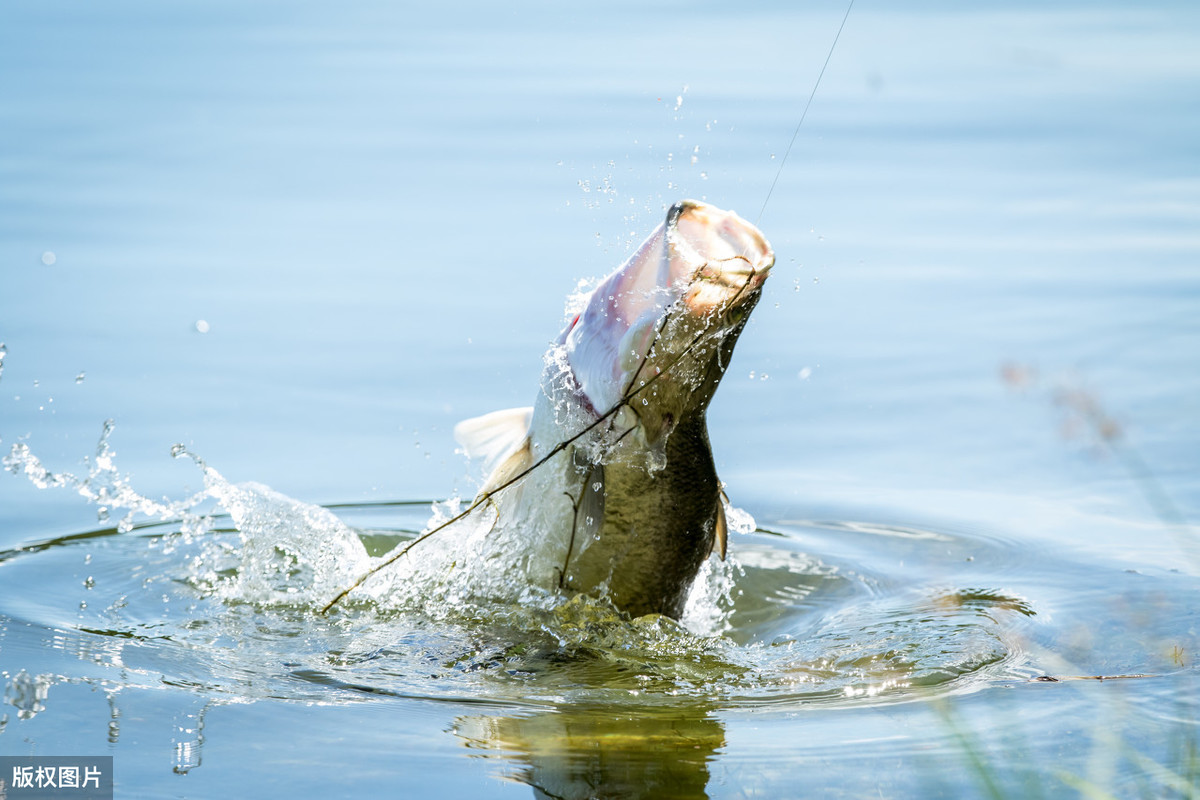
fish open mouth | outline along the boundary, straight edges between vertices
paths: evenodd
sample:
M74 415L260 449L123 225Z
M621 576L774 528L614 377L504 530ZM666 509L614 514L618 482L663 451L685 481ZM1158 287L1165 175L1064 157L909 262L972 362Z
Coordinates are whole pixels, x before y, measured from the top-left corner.
M675 204L668 215L668 238L687 261L708 266L718 265L721 272L736 276L746 276L766 272L774 264L774 252L759 230L732 211L724 211L708 204L685 200Z
M704 313L736 301L741 295L759 289L774 263L774 252L758 229L732 211L724 211L707 204L684 200L674 205L668 215L667 238L675 258L692 267L689 285L683 297L691 310Z
M736 214L698 201L682 200L669 208L666 218L625 264L605 279L594 291L581 315L571 322L561 339L575 382L592 407L603 413L620 401L633 376L645 367L652 349L671 349L661 338L667 315L690 317L689 329L721 328L720 318L755 297L774 262L774 252L757 228Z

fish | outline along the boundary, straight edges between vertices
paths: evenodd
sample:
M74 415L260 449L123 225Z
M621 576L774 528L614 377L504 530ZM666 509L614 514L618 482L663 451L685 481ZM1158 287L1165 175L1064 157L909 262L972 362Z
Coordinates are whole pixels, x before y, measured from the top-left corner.
M665 218L626 262L595 287L544 355L540 388L533 406L501 410L460 422L454 436L467 456L483 458L490 468L474 503L492 508L494 523L488 536L504 536L516 571L532 584L550 591L604 598L633 617L656 613L679 619L698 571L713 552L725 558L728 531L722 482L718 479L705 414L776 258L759 229L734 213L696 200L682 200L669 207Z

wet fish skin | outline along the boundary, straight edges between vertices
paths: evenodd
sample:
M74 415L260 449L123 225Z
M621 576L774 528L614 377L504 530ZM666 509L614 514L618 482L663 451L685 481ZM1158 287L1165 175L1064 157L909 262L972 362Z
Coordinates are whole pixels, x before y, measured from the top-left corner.
M616 607L634 616L655 612L679 618L698 570L715 547L724 555L724 518L721 493L706 426L706 412L775 257L759 231L736 215L693 200L672 205L664 222L623 266L603 281L546 354L541 389L534 410L516 409L465 422L455 432L467 452L491 456L498 465L481 490L481 496L541 461L541 465L497 498L497 526L519 555L513 554L527 580L547 588L607 596Z
M611 462L605 465L606 511L598 542L574 556L569 563L564 584L568 590L590 592L607 585L609 598L616 607L636 617L649 613L660 613L677 619L682 615L690 588L700 567L713 551L720 505L720 487L703 419L694 416L685 418L669 435L666 450L667 467L651 475L639 466Z

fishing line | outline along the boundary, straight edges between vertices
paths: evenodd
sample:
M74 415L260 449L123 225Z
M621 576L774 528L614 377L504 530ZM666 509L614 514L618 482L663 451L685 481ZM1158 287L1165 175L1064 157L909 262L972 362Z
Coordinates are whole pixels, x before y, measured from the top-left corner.
M606 421L612 420L622 408L631 407L632 400L684 359L709 331L704 330L697 334L674 360L646 379L636 388L631 385L647 362L649 354L663 332L669 312L669 308L647 350L624 395L612 408L572 436L556 445L543 457L522 471L476 498L468 508L414 539L396 553L367 571L321 609L320 614L325 614L371 577L406 555L412 548L453 524L464 519L480 507L492 501L493 497L528 476L559 453ZM840 25L772 182L755 223L756 228L770 199L802 126L850 13L854 0L850 0ZM746 282L727 306L732 306L750 284L754 274L753 269Z
M771 197L811 105L838 41L848 19L854 0L850 0L844 16L828 52L823 65L811 91L799 121L795 129L765 198L761 209L755 221L755 226L757 227Z

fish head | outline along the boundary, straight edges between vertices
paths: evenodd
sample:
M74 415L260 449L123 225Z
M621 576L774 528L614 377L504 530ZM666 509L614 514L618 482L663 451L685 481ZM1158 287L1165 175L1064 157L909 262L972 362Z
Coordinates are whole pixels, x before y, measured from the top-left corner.
M591 294L584 307L559 338L561 357L573 383L575 398L597 416L611 413L620 434L636 427L650 444L659 440L686 416L704 413L727 366L736 340L754 307L774 261L774 252L757 228L736 214L698 201L683 200L670 207L665 220L621 267L606 278Z

